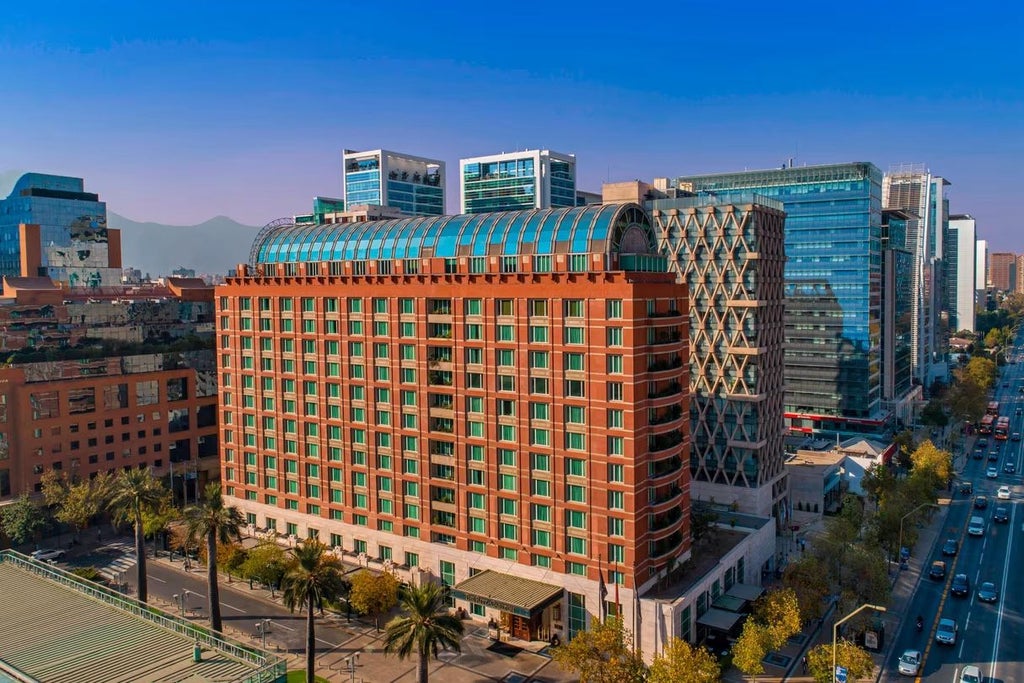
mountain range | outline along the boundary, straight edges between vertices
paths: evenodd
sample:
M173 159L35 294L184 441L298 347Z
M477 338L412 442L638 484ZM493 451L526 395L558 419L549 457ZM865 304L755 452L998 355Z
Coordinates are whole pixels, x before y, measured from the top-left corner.
M131 267L153 276L168 275L174 270L181 267L195 270L197 274L225 275L240 263L247 262L252 242L261 227L243 225L226 216L218 216L197 225L185 226L168 225L151 222L138 222L108 211L108 227L121 230L122 260L124 267Z

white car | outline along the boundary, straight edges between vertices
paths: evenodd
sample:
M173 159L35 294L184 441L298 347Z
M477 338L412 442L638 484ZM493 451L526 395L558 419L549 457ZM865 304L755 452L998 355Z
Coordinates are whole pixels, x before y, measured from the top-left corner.
M998 477L998 469L994 466L989 466L986 471L986 477L994 479Z
M982 683L983 678L979 667L974 665L969 665L964 667L959 679L959 683Z
M906 650L899 659L898 670L900 674L910 676L917 676L920 670L921 666L922 653L917 650Z
M1010 498L1010 487L1005 485L999 487L997 491L997 498L1006 500Z
M41 549L34 551L31 555L32 558L38 561L53 561L62 560L65 556L65 551L57 549Z

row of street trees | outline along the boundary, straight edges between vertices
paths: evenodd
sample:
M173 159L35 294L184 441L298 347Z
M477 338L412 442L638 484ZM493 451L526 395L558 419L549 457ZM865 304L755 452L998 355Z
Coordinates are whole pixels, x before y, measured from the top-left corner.
M244 577L281 589L283 603L291 610L306 610L306 681L314 682L315 646L315 615L344 599L359 612L372 616L379 629L379 617L400 604L403 613L386 624L385 652L403 659L418 656L418 681L426 683L430 656L437 657L441 649L459 650L463 629L461 621L449 611L446 587L428 583L419 587L401 586L394 574L360 571L350 581L340 560L316 539L310 539L287 551L269 540L247 550L241 547L240 530L246 521L236 506L225 506L219 482L210 483L196 504L179 511L172 507L170 490L147 469L133 469L81 480L52 470L43 477L44 509L25 496L0 510L0 526L16 544L31 542L52 526L50 518L74 527L76 533L88 528L103 512L110 512L115 521L131 524L134 529L138 600L148 602L146 536L156 536L176 523L180 533L175 543L184 550L199 546L207 567L207 591L210 628L222 632L219 592L219 568L235 569Z

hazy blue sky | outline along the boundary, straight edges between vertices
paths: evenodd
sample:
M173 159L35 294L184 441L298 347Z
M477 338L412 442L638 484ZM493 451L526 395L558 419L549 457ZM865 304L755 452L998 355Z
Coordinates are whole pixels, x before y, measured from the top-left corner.
M576 153L581 188L599 191L602 181L774 167L795 156L797 165L869 160L884 170L900 162L922 162L951 181L952 212L973 214L993 249L1024 252L1021 200L1024 150L1024 11L1018 2L867 1L855 3L680 0L663 3L540 2L496 3L435 0L415 2L64 2L5 3L0 17L0 171L16 169L78 175L117 212L135 219L190 224L221 213L253 225L307 210L314 194L340 195L340 149L388 148L447 160L450 210L456 207L458 158L530 147Z

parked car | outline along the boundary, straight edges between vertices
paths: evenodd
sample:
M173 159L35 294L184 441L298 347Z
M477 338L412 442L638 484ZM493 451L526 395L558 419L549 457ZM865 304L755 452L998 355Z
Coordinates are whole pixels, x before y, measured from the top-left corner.
M958 631L958 626L954 620L947 618L941 618L936 631L935 639L938 644L955 645Z
M941 551L943 556L955 556L958 551L958 541L952 538L948 538L944 543Z
M56 561L63 560L65 556L65 551L57 549L41 549L34 551L31 555L32 558L38 561Z
M994 510L992 519L996 523L1008 523L1009 517L1008 508L1001 506L997 506Z
M993 466L989 466L986 471L986 478L994 479L998 477L998 471L997 467Z
M974 508L981 510L986 509L988 505L988 501L987 497L983 495L980 495L975 498L974 503Z
M933 562L929 570L929 577L936 580L941 580L945 578L946 572L946 562L939 560Z
M899 657L898 670L900 674L910 676L917 676L921 667L922 653L917 650L907 650Z
M975 665L966 665L962 671L958 683L982 683L983 678L979 667Z
M999 592L994 583L990 582L982 582L979 587L977 594L978 600L982 602L994 603L998 601L999 596Z
M970 590L970 582L968 576L963 573L959 573L954 576L951 587L951 595L958 597L968 597Z
M997 498L1006 500L1010 498L1010 490L1009 486L1004 485L999 487L997 491Z

